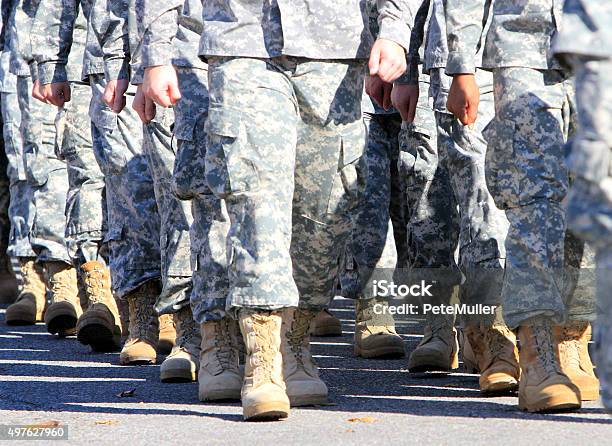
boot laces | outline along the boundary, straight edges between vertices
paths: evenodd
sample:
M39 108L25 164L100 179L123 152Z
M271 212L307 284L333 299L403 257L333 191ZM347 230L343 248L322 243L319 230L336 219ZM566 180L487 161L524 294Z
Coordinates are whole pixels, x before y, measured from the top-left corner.
M258 315L253 315L252 319L254 332L256 336L256 347L253 354L257 367L255 368L256 374L256 378L261 381L272 381L273 365L276 353L276 349L272 347L274 336L274 324L268 320L268 316Z
M88 299L91 304L100 303L105 303L105 297L103 279L103 272L96 267L92 271L88 271L83 274L84 282L86 287L86 291Z
M510 331L507 327L490 327L489 332L488 341L490 354L493 360L498 359L503 357L508 347L510 340L508 335Z
M142 299L138 296L130 301L130 312L133 317L133 323L130 324L130 336L141 339L145 339L149 337L150 328L152 315L150 306L146 305L143 305Z
M567 364L572 368L580 368L580 338L581 334L576 327L570 324L563 326L562 333L562 338L559 346L560 354L563 355L564 361Z
M227 370L232 368L232 366L235 362L235 352L230 341L230 319L226 317L215 323L215 355L219 365L222 370ZM196 335L195 330L190 330L186 335L190 339ZM195 324L187 324L192 326Z
M534 342L538 357L539 362L546 372L556 374L560 374L561 372L559 364L556 357L551 326L546 324L539 324L532 327Z
M180 310L176 315L176 319L177 337L176 344L188 350L197 349L199 346L201 339L199 328L193 319L191 311Z
M312 318L312 315L311 315L298 309L295 311L290 330L285 333L286 338L296 361L300 367L304 368L303 348L302 348L306 340Z

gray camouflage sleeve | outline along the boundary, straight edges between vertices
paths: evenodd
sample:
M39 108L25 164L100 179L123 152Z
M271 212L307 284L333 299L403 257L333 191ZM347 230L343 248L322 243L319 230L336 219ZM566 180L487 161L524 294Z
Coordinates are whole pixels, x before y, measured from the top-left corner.
M407 51L409 47L411 25L414 20L413 12L410 7L411 0L377 0L379 32L377 37L380 39L386 39L391 40L399 44Z
M419 77L418 68L421 61L419 51L424 41L425 27L427 21L430 5L430 0L419 0L420 5L414 5L418 8L415 15L410 38L409 50L407 56L407 69L404 75L403 75L394 82L397 84L418 84Z
M32 23L31 41L32 45L32 55L37 64L38 79L41 84L47 84L67 81L68 77L66 68L72 44L74 25L79 12L80 0L41 0Z
M176 0L165 3L163 7L155 6L148 6L143 9L143 21L146 27L143 35L142 58L142 64L144 68L148 67L162 65L171 65L176 55L176 50L173 44L173 40L177 33L178 29L178 18L179 10L183 5L183 1Z
M485 16L485 0L445 0L445 11L449 52L446 69L446 73L450 75L468 73L475 73L476 68L475 63L476 56L483 32L483 19Z
M128 16L129 0L109 0L103 1L97 0L94 4L91 14L90 20L92 28L100 45L103 54L105 77L107 81L122 79L130 79L130 74L129 66L130 60L130 55L128 27Z

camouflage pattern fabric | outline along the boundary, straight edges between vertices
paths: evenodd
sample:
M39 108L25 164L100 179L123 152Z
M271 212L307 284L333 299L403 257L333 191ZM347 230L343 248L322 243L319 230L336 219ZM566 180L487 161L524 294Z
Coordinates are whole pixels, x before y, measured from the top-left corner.
M26 177L29 184L33 189L33 196L35 207L34 218L30 235L30 241L41 262L52 261L62 261L70 263L65 241L66 223L65 209L68 186L68 180L66 164L58 158L55 152L56 135L55 122L57 110L54 106L48 105L34 99L30 95L32 88L32 78L19 76L17 81L17 85L21 118L21 131Z
M210 108L206 127L208 141L205 166L207 182L217 196L225 200L231 220L229 258L230 291L228 308L247 307L271 309L300 305L317 309L326 306L333 295L333 284L338 271L338 260L350 233L350 212L357 203L365 181L364 165L361 160L365 145L365 130L360 111L364 66L359 61L331 62L284 57L265 60L246 58L209 58L209 80Z
M160 258L160 222L151 174L146 157L143 152L142 125L132 106L133 95L128 94L126 108L118 115L102 102L102 96L106 83L103 76L91 75L90 80L93 94L89 113L92 123L92 133L95 156L105 178L108 228L105 240L109 248L109 264L115 297L121 298L147 281L160 278L161 273Z

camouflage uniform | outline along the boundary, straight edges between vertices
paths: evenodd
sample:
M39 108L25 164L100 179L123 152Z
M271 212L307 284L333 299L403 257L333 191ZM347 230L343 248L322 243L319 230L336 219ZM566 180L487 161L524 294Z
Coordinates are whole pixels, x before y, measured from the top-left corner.
M208 58L210 105L207 123L206 179L214 194L226 201L231 223L229 238L229 262L230 288L228 308L248 307L269 310L298 305L316 310L328 304L338 270L338 260L350 232L349 215L364 187L365 175L362 157L365 144L365 132L360 108L365 60L372 41L363 18L362 2L352 1L349 5L309 0L298 8L292 2L282 1L275 3L227 0L213 4L205 2L203 6L204 31L200 44L200 55ZM380 1L380 37L403 43L408 32L399 2Z
M155 119L144 125L144 152L151 172L160 219L161 272L163 289L156 303L156 310L160 313L172 313L189 304L192 285L191 278L189 231L192 219L189 201L181 201L173 194L172 179L175 157L172 134L176 110L157 107ZM142 47L148 51L149 44L157 38L166 37L165 31L171 32L170 41L176 32L172 33L172 22L176 29L176 16L172 16L175 11L168 5L148 5L120 0L112 0L107 3L109 8L117 13L112 17L101 10L97 3L92 19L92 24L102 43L104 56L107 65L106 72L109 79L128 78L127 66L131 61L134 75L131 80L133 84L140 84L144 68L154 65L165 64L169 58L172 50L165 46L159 54L153 52L140 54ZM145 12L151 9L155 10L154 17L147 17ZM191 48L193 55L197 51L192 43ZM171 11L165 16L166 8ZM171 26L163 20L167 18ZM104 30L113 30L110 34ZM199 3L196 7L201 11ZM197 16L197 8L193 13Z
M569 183L568 172L563 162L564 144L569 128L571 94L566 75L548 55L551 36L563 19L559 3L551 0L533 0L518 5L508 0L495 1L490 17L491 23L488 33L482 30L488 11L483 2L472 0L449 0L446 5L446 20L448 31L449 54L446 71L450 74L475 72L477 48L484 47L481 67L493 70L495 106L495 121L487 130L488 149L486 161L487 184L498 207L506 211L510 226L506 242L506 270L502 291L505 320L510 327L516 327L526 320L538 316L547 316L557 323L563 323L566 319L587 320L592 317L592 301L588 287L576 289L575 272L565 266L580 267L590 257L582 254L583 247L568 233L566 242L565 212L562 205Z
M458 263L467 279L461 288L460 299L463 303L472 304L500 305L501 285L505 254L504 242L509 225L503 211L497 208L487 188L485 177L485 158L487 144L482 135L482 131L494 117L492 82L491 74L479 69L476 76L481 92L481 97L478 120L474 129L464 126L447 111L446 104L451 78L444 74L448 53L444 7L442 0L423 1L415 20L415 26L412 36L409 60L418 60L418 50L427 29L424 50L424 72L430 75L429 95L432 100L437 129L437 148L440 162L448 175L455 202L459 212L447 220L453 225L452 233L458 235ZM409 75L417 76L412 69ZM454 212L454 205L449 212Z
M590 0L566 0L564 7L564 26L554 44L553 50L573 66L576 77L576 97L578 117L578 131L569 144L568 165L574 179L567 200L568 226L584 239L593 244L597 253L597 290L599 315L595 331L597 369L602 388L602 400L607 409L612 409L612 301L609 296L612 283L609 272L612 267L612 129L612 97L608 86L612 83L612 52L607 42L612 41L612 5L608 2L598 2Z
M67 218L66 237L67 246L71 257L77 267L84 263L94 260L104 263L102 242L106 231L105 208L104 177L95 159L91 133L91 122L87 114L88 106L91 99L91 89L81 81L86 21L81 13L75 23L75 31L81 38L76 39L71 46L60 43L61 36L52 34L58 32L62 9L55 9L42 0L32 25L32 45L34 56L37 61L39 83L43 85L58 82L70 82L71 98L59 111L56 120L57 142L57 155L67 163L69 187L66 203L66 214Z
M84 39L85 48L82 64L82 78L89 81L92 94L89 110L94 154L105 180L106 194L106 210L108 226L104 242L108 243L111 279L115 296L121 298L144 283L160 276L159 219L152 178L143 149L142 134L134 129L141 129L141 123L131 107L133 92L127 94L127 106L118 116L101 100L106 84L102 51L89 19L93 1L81 1L41 0L45 11L55 11L47 19L57 21L58 16L61 24L57 29L58 33L46 43L56 49L55 55L63 55L64 60L72 43L77 39ZM87 34L74 32L80 7L87 22ZM56 76L62 73L62 64L53 64L50 58L49 70ZM105 9L105 2L97 1L96 6L101 2L100 8ZM46 17L40 15L41 24Z
M31 22L39 2L26 2L20 1L17 5L11 25L15 51L11 51L11 72L17 75L17 91L21 116L20 130L23 143L23 153L26 178L33 190L33 199L35 206L32 226L29 236L30 242L40 262L59 261L70 263L65 240L65 231L66 227L65 208L68 185L66 164L55 155L55 119L57 112L55 107L40 102L31 97L33 81L32 75L37 76L37 67L32 57L30 40Z

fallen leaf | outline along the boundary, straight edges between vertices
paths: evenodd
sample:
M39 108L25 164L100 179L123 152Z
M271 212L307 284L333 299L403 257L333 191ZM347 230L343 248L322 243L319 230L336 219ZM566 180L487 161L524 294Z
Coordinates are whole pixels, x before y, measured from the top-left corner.
M115 420L98 420L94 422L96 423L94 424L99 425L109 425L116 424L119 422Z
M347 420L350 422L358 422L369 423L373 423L379 421L375 418L371 417L362 417L358 418L351 418Z
M54 420L48 420L50 421L45 421L28 425L28 427L35 428L51 428L60 426L60 421Z
M123 398L128 397L133 397L135 394L136 389L134 387L134 389L121 392L122 393L117 394L117 397Z

